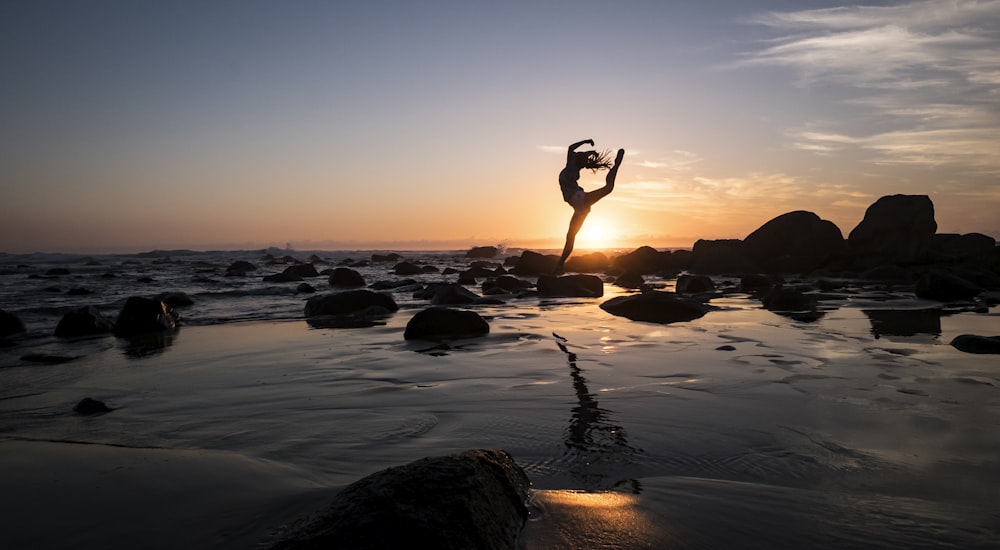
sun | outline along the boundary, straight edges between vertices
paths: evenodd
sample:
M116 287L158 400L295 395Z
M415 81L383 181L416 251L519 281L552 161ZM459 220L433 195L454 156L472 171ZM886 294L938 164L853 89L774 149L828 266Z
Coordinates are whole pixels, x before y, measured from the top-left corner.
M602 249L614 247L614 238L607 225L600 220L586 220L577 237L576 244L577 248L594 249Z

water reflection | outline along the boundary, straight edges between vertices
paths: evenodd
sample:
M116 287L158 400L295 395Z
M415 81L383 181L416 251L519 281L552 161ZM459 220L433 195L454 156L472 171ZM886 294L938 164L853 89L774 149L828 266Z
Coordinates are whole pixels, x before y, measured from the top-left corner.
M896 336L909 337L921 334L926 334L937 336L941 335L941 323L942 309L922 309L920 310L864 310L872 325L871 331L876 339L885 336Z
M148 333L120 339L124 344L123 354L130 359L142 359L161 354L172 345L179 331L174 330L160 332Z
M569 450L573 464L570 468L571 474L588 490L603 489L625 485L637 489L638 485L616 476L621 472L615 472L620 466L632 463L632 457L640 451L629 445L626 429L612 422L612 412L599 406L596 396L588 389L588 382L577 364L577 355L569 350L565 339L554 333L557 345L566 355L577 403L571 410L571 421L564 434L564 444Z

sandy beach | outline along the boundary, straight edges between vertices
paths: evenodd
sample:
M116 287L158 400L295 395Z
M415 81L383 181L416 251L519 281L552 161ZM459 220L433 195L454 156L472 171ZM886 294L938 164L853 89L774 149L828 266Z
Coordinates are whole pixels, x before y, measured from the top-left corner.
M712 301L720 309L692 322L663 325L631 321L600 310L599 303L627 291L608 285L605 297L518 300L475 308L490 322L490 335L441 345L402 339L403 327L418 309L404 307L379 326L357 329L314 329L302 320L183 327L161 349L138 355L123 340L106 337L85 357L56 366L17 363L20 349L5 347L0 375L0 426L3 485L0 507L10 526L0 536L3 548L81 548L142 547L261 548L284 524L316 507L339 488L379 469L473 448L505 448L527 473L536 492L534 511L523 536L528 548L577 547L787 547L991 547L1000 541L996 504L1000 376L993 356L964 353L947 344L957 334L995 332L999 312L939 314L939 334L909 333L870 311L925 311L941 305L881 291L824 300L820 319L805 323L760 308L759 303L735 292ZM112 412L80 417L72 407L85 396L102 400Z

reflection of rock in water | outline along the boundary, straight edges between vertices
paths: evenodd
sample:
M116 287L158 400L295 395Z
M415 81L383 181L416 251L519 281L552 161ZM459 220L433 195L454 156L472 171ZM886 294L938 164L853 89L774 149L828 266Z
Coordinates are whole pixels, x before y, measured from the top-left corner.
M558 338L557 346L566 354L577 402L571 411L571 422L565 433L565 444L568 449L567 458L571 459L570 474L582 483L585 489L607 489L627 481L621 477L614 477L621 466L631 463L632 457L640 451L628 445L626 430L621 426L613 424L611 420L611 411L600 407L594 394L590 392L582 370L578 367L576 354L569 351L565 344L565 339L554 334Z
M940 320L942 313L940 309L923 309L919 310L863 310L869 318L872 325L872 332L875 338L883 336L913 336L919 334L928 334L938 336L941 332L941 325Z
M176 331L166 331L168 332L147 333L125 339L126 343L124 350L125 356L131 359L141 359L160 354L164 352L168 347L172 345L176 335Z

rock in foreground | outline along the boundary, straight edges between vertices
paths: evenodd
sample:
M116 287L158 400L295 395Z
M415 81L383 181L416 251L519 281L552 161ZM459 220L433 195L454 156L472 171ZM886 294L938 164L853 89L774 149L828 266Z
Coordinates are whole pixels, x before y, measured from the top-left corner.
M348 486L322 511L296 525L272 549L277 550L294 550L328 548L350 549L403 548L469 549L516 549L517 538L528 515L525 503L528 497L529 483L525 474L507 453L501 450L472 450L450 456L427 458L372 474Z
M407 324L404 334L404 339L441 340L468 338L482 336L489 333L490 328L488 322L475 312L442 307L431 307L417 313Z
M177 327L179 316L172 308L162 301L133 296L128 299L122 308L114 325L114 334L119 337L131 337L144 334L155 333L171 330Z
M952 340L950 344L957 349L966 353L983 354L1000 354L1000 336L987 336L964 334L956 337Z
M602 297L604 290L604 283L600 278L590 275L579 274L556 277L549 275L543 275L539 277L537 284L538 291L541 296L550 297Z
M604 303L599 306L609 313L636 321L644 321L664 324L694 320L703 316L713 308L696 300L682 297L670 292L651 291L640 294L616 297Z

